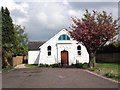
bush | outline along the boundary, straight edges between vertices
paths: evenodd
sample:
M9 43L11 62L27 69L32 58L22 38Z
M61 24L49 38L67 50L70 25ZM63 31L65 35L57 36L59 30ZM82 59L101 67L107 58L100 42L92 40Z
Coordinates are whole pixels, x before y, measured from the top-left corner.
M39 67L50 67L50 65L46 64L39 64Z
M82 67L83 69L87 69L88 67L88 63L84 63Z
M57 67L61 67L62 66L58 63L59 64L52 64L51 67L53 68Z
M108 78L113 78L117 80L119 78L118 75L116 75L112 73L105 73L104 76L106 76Z
M79 63L75 65L77 66L75 67L79 68L83 68L83 64L81 63Z
M26 64L25 66L30 68L34 68L38 67L38 64Z
M71 67L82 68L83 69L87 69L88 67L88 63L82 63L84 64L80 63L76 63L78 64L72 64Z
M60 64L56 64L58 63L54 64L50 64L52 65L44 64L40 64L39 67L50 67L55 68L56 67L60 67Z

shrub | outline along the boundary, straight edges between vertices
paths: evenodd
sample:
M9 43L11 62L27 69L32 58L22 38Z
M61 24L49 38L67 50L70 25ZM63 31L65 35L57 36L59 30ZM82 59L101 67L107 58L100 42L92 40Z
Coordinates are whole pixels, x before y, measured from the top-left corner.
M55 63L57 64L52 64L51 67L53 68L57 67L61 67L59 63Z
M81 63L79 63L75 65L77 66L75 67L79 68L83 68L83 64Z
M76 63L78 64L72 64L71 67L82 68L83 69L87 69L88 67L88 63L82 63L84 64L80 63Z
M46 64L39 64L39 67L50 67L50 65Z
M105 73L104 76L106 76L108 78L112 78L117 80L119 78L118 75L114 74L109 72L110 73Z
M88 67L88 63L84 63L82 66L83 69L87 69Z

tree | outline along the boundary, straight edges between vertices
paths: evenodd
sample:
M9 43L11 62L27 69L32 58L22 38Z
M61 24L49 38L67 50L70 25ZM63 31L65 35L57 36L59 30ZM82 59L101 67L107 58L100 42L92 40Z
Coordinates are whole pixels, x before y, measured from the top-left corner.
M87 9L86 11L83 18L81 19L75 18L77 17L73 18L72 19L73 23L71 27L70 26L71 30L70 33L71 37L79 42L80 42L86 47L89 54L89 59L90 57L89 64L90 68L95 67L95 55L98 50L103 46L104 46L105 43L113 38L117 33L116 29L117 27L117 21L112 18L111 14L107 14L104 10L103 12L99 12L99 13L95 11L92 12L94 13L89 13Z
M16 51L16 55L23 55L23 56L27 54L28 48L28 37L26 33L24 32L25 28L23 26L23 28L19 25L14 25L14 29L16 30L16 39L17 37L16 45L17 43L16 48L17 48Z
M3 6L1 9L2 17L2 53L3 67L10 66L9 61L8 63L8 58L11 58L14 53L14 50L15 44L14 44L16 40L15 35L15 31L13 26L12 19L10 16L9 10L6 8L4 10Z
M2 13L2 59L3 63L2 61L3 65L1 66L5 67L9 67L11 66L9 62L9 60L12 60L12 57L18 55L22 55L24 56L27 52L27 43L28 39L27 35L24 31L25 28L21 28L21 26L19 25L14 25L12 21L12 18L10 17L10 13L8 9L6 7L5 10L2 6L0 13Z

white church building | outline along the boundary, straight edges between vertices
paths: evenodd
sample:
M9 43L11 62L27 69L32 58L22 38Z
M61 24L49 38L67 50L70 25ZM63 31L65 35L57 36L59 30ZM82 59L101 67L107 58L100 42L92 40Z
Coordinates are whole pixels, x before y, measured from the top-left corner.
M89 55L85 46L84 46L80 43L79 43L75 40L73 40L69 34L69 33L66 29L62 29L62 30L52 37L52 38L45 42L29 42L28 53L28 64L56 64L60 63L68 65L79 63L88 63L89 61Z

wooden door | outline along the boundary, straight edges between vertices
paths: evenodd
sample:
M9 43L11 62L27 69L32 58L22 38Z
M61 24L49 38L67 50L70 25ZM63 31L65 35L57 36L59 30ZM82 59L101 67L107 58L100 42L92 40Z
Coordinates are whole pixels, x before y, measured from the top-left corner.
M61 51L61 63L64 64L68 64L68 51Z

